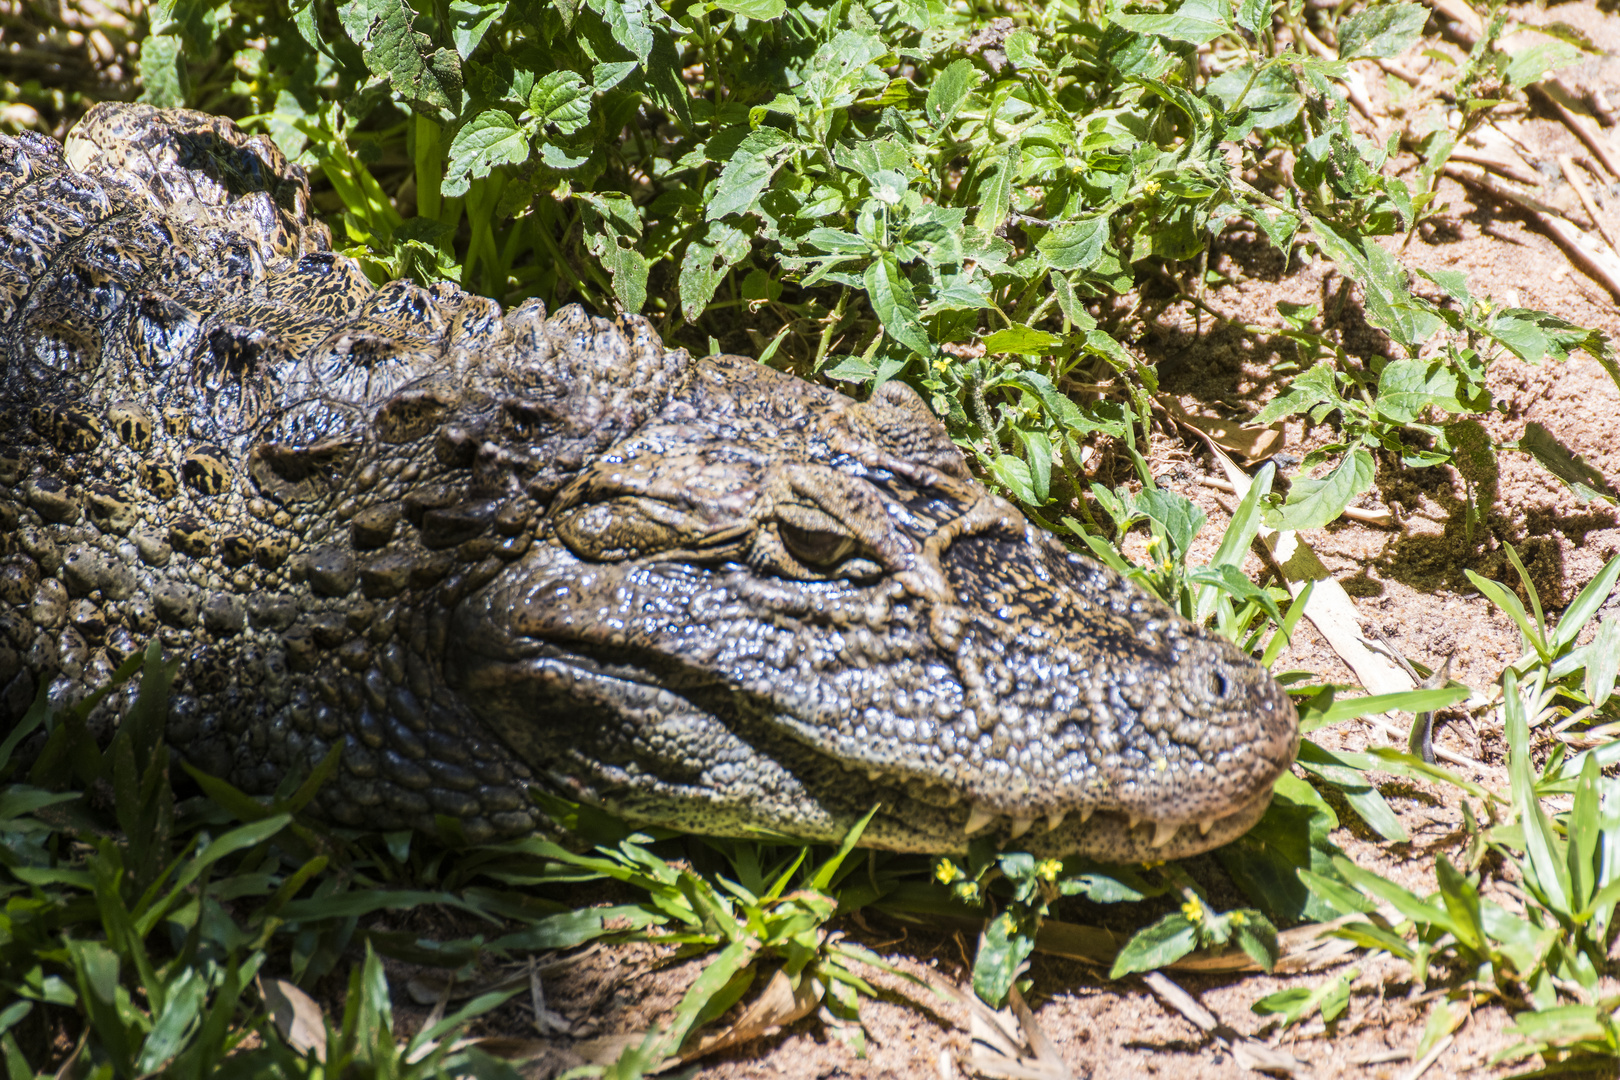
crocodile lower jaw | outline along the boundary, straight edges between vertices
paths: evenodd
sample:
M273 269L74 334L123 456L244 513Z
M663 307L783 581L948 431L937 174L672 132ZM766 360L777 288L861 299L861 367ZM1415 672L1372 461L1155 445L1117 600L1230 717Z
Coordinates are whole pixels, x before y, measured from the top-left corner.
M1080 850L1101 861L1142 862L1180 858L1207 851L1236 839L1255 825L1271 802L1272 791L1268 788L1228 814L1190 821L1156 820L1119 811L1084 809L1061 811L1039 818L1016 817L974 806L966 810L962 828L964 840L983 837L999 839L999 846L1022 845L1036 855Z

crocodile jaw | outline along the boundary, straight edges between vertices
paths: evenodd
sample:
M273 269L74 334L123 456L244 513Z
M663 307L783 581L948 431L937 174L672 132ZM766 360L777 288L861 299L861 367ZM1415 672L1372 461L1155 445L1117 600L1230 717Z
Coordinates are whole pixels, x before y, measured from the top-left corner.
M457 615L451 682L508 744L573 797L609 807L634 820L711 834L837 840L874 805L881 806L862 839L873 847L924 852L959 852L978 836L1054 857L1076 852L1117 863L1183 857L1232 841L1258 821L1297 747L1297 717L1288 696L1253 661L1227 642L1201 631L1105 569L1029 529L958 540L941 560L943 576L975 580L975 593L957 587L943 630L937 601L880 584L765 582L744 566L583 562L557 548L540 548ZM1039 587L1044 610L1011 618L1016 593Z

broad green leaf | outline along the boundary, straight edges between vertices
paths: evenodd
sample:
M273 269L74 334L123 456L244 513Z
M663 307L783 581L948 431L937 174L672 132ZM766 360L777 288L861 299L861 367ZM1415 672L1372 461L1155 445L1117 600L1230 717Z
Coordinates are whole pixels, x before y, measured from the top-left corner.
M1152 971L1170 964L1191 952L1197 944L1196 927L1180 912L1175 912L1136 933L1119 952L1109 973L1109 979L1116 979L1126 974Z
M932 356L935 351L920 322L921 317L911 286L892 254L885 252L872 262L865 272L864 283L874 311L889 335L916 353L925 356Z
M1342 403L1337 388L1334 366L1331 361L1323 361L1296 377L1285 392L1274 398L1249 421L1251 425L1266 426L1287 416L1305 412L1317 405L1331 404L1336 406Z
M1029 466L1024 460L1008 454L998 454L991 462L991 470L999 481L1012 492L1017 499L1027 504L1038 505L1046 500L1037 496L1033 485Z
M1361 58L1389 58L1404 52L1416 43L1431 12L1428 7L1417 3L1397 3L1369 7L1352 15L1341 22L1338 28L1339 58L1346 61Z
M228 3L221 4L214 0L160 0L151 11L151 32L155 35L176 37L187 52L200 57L210 53L223 28L230 20L231 8Z
M1105 246L1110 238L1110 222L1106 214L1085 219L1057 224L1035 244L1051 269L1065 272L1091 269L1101 261Z
M776 169L778 160L792 144L791 136L775 127L760 127L745 137L722 170L712 198L705 210L706 219L713 221L734 213L746 213L751 209Z
M457 52L463 61L469 59L493 24L505 15L509 6L507 2L481 4L468 0L451 0L449 7L451 18L451 36Z
M1532 363L1541 361L1547 354L1549 345L1548 338L1534 317L1525 317L1532 314L1514 308L1500 314L1491 321L1489 328L1490 335L1505 345L1521 359Z
M1235 19L1237 25L1257 35L1270 25L1272 5L1271 0L1240 0Z
M951 122L981 77L967 58L959 58L951 63L935 77L929 87L925 107L929 121L937 128L943 129Z
M714 0L715 7L758 21L769 21L780 17L786 9L785 0Z
M574 134L587 124L590 112L591 88L578 74L567 70L557 70L549 73L537 81L529 96L528 109L538 123L554 125L562 134Z
M139 62L140 80L142 86L141 101L163 108L183 107L189 99L190 87L184 50L180 38L171 35L151 34L141 41Z
M443 194L450 197L466 195L472 180L486 177L499 165L520 165L529 158L529 135L504 109L492 108L477 115L461 127L452 141L442 189Z
M586 215L587 245L591 252L612 275L616 299L625 311L638 314L645 304L649 262L637 247L641 239L642 219L630 196L615 192L580 192L578 197L587 203L593 212Z
M990 920L985 929L979 954L976 958L973 971L973 987L979 997L993 1006L1000 1006L1009 992L1018 967L1033 951L1035 936L1032 920L1018 920L1010 910Z
M1431 270L1420 269L1416 273L1436 284L1451 298L1465 305L1471 302L1471 295L1467 287L1467 275L1459 271Z
M1396 424L1410 424L1430 406L1454 413L1469 411L1456 397L1460 380L1456 371L1437 361L1411 359L1390 361L1380 375L1376 403L1378 412Z
M1581 50L1561 41L1538 43L1512 52L1502 73L1505 80L1512 87L1523 88L1539 81L1550 72L1577 62L1583 58Z
M636 61L617 61L594 64L592 71L592 87L595 92L603 92L616 86L635 70L638 65Z
M1134 33L1155 35L1200 46L1232 29L1229 6L1216 0L1187 0L1173 14L1134 14L1110 13L1110 21L1121 27Z
M1031 392L1038 397L1049 416L1059 424L1071 430L1091 430L1093 426L1079 407L1072 399L1058 389L1047 376L1037 371L1020 370L999 381L995 385L1012 385Z
M1281 955L1276 927L1258 911L1248 909L1229 913L1227 919L1239 948L1265 972L1271 973Z
M1032 505L1043 505L1049 500L1053 450L1051 443L1045 431L1037 429L1025 429L1020 427L1015 429L1017 436L1024 446L1033 497Z
M1062 338L1057 335L1025 326L1017 325L990 333L981 340L988 354L1020 354L1041 355L1062 344Z
M741 231L720 221L711 221L702 240L691 243L683 256L679 284L683 315L690 321L696 320L711 300L720 283L731 268L748 256L751 246L748 237Z
M1016 160L1010 149L1003 149L987 157L982 163L977 193L979 204L973 225L983 234L994 234L1005 222L1010 211L1013 176L1016 169Z
M1251 1010L1262 1015L1271 1014L1280 1015L1286 1028L1319 1012L1326 1023L1331 1023L1343 1013L1348 1004L1351 985L1360 973L1357 967L1327 978L1314 988L1298 987L1276 992L1254 1003Z
M1353 499L1370 488L1374 478L1374 464L1370 453L1362 447L1356 447L1344 456L1340 463L1326 477L1319 479L1300 478L1293 481L1288 497L1281 507L1267 512L1265 519L1267 526L1276 529L1297 531L1320 528L1337 519Z
M647 65L653 51L657 46L658 33L647 23L650 5L646 0L605 0L600 9L615 41L635 56L640 65Z
M1165 557L1172 555L1183 560L1193 541L1207 520L1207 515L1186 497L1164 488L1150 487L1143 490L1138 497L1137 505L1163 532L1172 549Z
M613 282L614 294L620 306L628 313L639 313L646 304L649 262L636 248L622 243L616 234L609 232L593 234L586 242L592 253L610 273Z
M367 68L375 75L388 79L395 93L406 103L421 103L438 109L457 110L461 102L463 81L459 58L453 50L435 47L429 36L412 28L418 15L404 0L349 0L337 6L341 22L355 43L361 46Z

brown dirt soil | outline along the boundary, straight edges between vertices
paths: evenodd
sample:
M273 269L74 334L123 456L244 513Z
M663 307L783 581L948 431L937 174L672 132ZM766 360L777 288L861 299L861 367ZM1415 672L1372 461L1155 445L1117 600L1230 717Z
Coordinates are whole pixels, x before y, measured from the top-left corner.
M1463 484L1452 469L1407 470L1385 461L1365 502L1390 507L1397 523L1387 530L1342 521L1305 537L1356 602L1362 625L1415 662L1437 668L1450 656L1452 677L1485 691L1521 652L1514 625L1468 585L1463 569L1513 582L1503 545L1516 546L1550 608L1565 605L1620 548L1620 518L1604 503L1582 504L1526 455L1504 452L1495 500L1484 526L1467 537ZM1038 1024L1076 1077L1210 1079L1255 1075L1132 978L1111 984L1097 968L1036 954L1029 998ZM1446 178L1437 191L1443 210L1402 247L1398 236L1386 245L1408 267L1465 271L1473 291L1506 304L1543 309L1620 340L1620 310L1610 295L1517 211ZM886 998L861 1005L869 1043L860 1058L813 1015L782 1032L704 1060L695 1075L704 1079L951 1077L972 1076L966 1010L876 972ZM1391 1080L1411 1074L1411 1060L1388 1060L1415 1047L1433 1001L1449 984L1415 985L1404 962L1361 962L1348 1011L1326 1032L1319 1018L1280 1038L1249 1006L1277 989L1316 985L1336 972L1291 976L1175 977L1227 1025L1276 1044L1309 1064L1309 1076ZM1165 390L1188 405L1241 418L1279 390L1275 365L1293 356L1288 342L1221 326L1191 305L1148 300L1137 311L1133 347L1159 367ZM1620 477L1620 391L1596 362L1581 353L1563 364L1497 360L1488 384L1503 409L1483 422L1497 442L1514 440L1534 421L1610 478ZM1358 293L1322 259L1289 263L1251 235L1233 230L1218 242L1209 264L1229 281L1206 292L1204 302L1237 324L1280 326L1278 302L1319 303L1352 356L1388 355L1388 343L1362 319ZM546 984L550 1006L600 1032L645 1028L665 1015L697 972L694 964L659 968L652 949L599 952ZM1459 850L1461 817L1454 789L1387 778L1381 789L1414 839L1408 844L1385 844L1358 822L1332 837L1356 862L1420 892L1432 891L1435 854ZM837 927L909 972L962 985L967 982L973 939L911 930L877 916ZM1195 500L1210 516L1195 562L1212 554L1234 500L1200 482L1222 475L1206 451L1174 431L1156 432L1152 458L1160 482ZM1541 198L1590 227L1556 162L1561 153L1588 160L1589 152L1550 114L1531 106L1499 122L1542 176ZM1504 1008L1481 1003L1425 1076L1505 1076L1516 1070L1488 1062L1512 1040ZM1436 744L1479 764L1458 771L1499 791L1507 787L1502 735L1487 710L1474 716L1442 713ZM1527 23L1562 21L1585 31L1603 48L1620 51L1620 18L1589 1L1516 12ZM1277 665L1354 687L1357 679L1307 623ZM1605 56L1563 71L1562 80L1579 94L1620 87L1620 60ZM1378 67L1362 62L1381 141L1400 126ZM1372 727L1354 722L1317 733L1324 746L1357 749L1390 742ZM1620 184L1592 161L1598 201L1611 231L1620 223ZM1285 452L1298 456L1333 433L1289 426ZM511 1033L533 1031L528 1007L507 1006ZM1399 61L1420 74L1430 62L1414 53ZM1108 914L1094 910L1062 917L1095 922ZM1504 890L1487 866L1487 895ZM1460 55L1455 47L1433 38L1423 44ZM1620 616L1620 599L1611 598L1604 614ZM555 1059L530 1071L549 1075ZM1620 129L1605 133L1620 147Z

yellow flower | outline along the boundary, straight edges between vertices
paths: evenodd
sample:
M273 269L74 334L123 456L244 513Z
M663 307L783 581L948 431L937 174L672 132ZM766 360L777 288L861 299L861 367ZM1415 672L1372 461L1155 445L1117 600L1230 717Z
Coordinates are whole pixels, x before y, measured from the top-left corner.
M1143 194L1150 196L1157 195L1161 189L1160 183L1154 180L1148 180L1143 185Z
M1062 870L1062 861L1055 859L1047 859L1038 864L1036 868L1036 873L1039 878L1048 882L1053 882Z
M1204 909L1197 897L1191 897L1180 907L1184 916L1190 923L1197 924L1204 919Z
M950 884L963 874L949 858L941 858L936 866L936 877L941 883Z
M1245 925L1247 921L1246 917L1242 911L1235 911L1229 914L1229 922L1234 926L1241 926Z
M965 902L972 903L978 901L979 887L976 882L964 880L954 885L954 891L958 898Z

